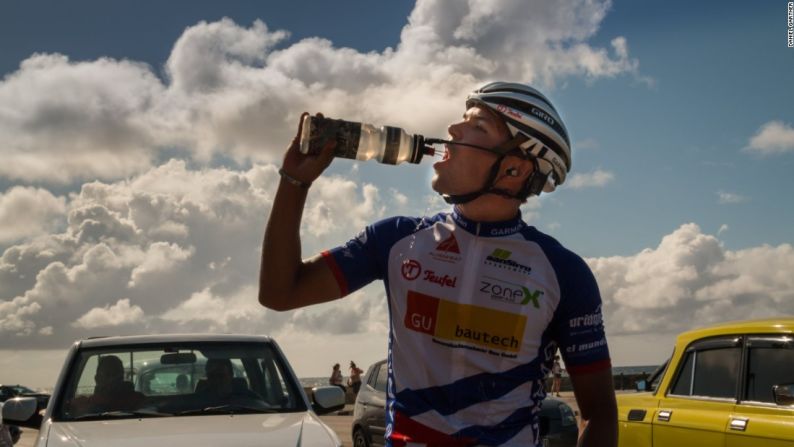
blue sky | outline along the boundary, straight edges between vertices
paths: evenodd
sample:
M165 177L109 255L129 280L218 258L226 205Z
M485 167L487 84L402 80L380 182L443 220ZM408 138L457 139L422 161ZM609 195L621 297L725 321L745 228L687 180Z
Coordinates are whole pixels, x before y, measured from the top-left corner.
M792 125L794 92L789 83L794 61L785 40L785 2L761 2L750 7L744 2L690 2L614 1L596 34L588 42L605 48L615 36L626 36L632 57L638 59L640 76L651 80L651 86L630 76L593 80L577 77L564 78L549 92L566 119L575 141L596 141L597 148L574 152L577 169L599 168L618 173L617 180L595 197L564 197L566 203L544 217L542 223L559 225L561 239L591 255L627 254L654 243L660 234L690 220L715 233L723 224L730 227L723 240L731 248L790 242L794 225L794 207L784 207L786 194L794 189L794 180L787 173L794 165L791 155L763 156L741 152L763 124L776 120ZM338 47L350 47L363 52L378 51L399 44L399 33L413 7L412 2L382 2L350 1L339 4L317 1L298 4L289 1L251 2L141 2L131 3L34 1L6 3L0 22L0 71L4 76L18 69L20 62L35 52L64 54L77 61L107 57L147 62L159 77L174 42L186 28L200 21L215 21L227 16L243 27L260 18L272 29L287 29L291 35L285 44L316 35L330 40ZM562 223L598 215L584 231ZM720 204L719 192L742 196L741 204ZM362 167L364 179L375 180L391 173ZM392 187L404 189L403 175L394 175ZM601 234L600 241L594 241L589 232Z
M272 194L275 167L300 111L323 112L334 117L403 126L409 131L444 137L445 124L459 117L467 90L494 78L530 82L548 94L563 117L573 140L573 171L567 185L524 206L525 218L589 260L604 294L607 328L616 365L661 362L676 332L708 321L794 313L792 290L794 207L790 206L794 163L794 50L786 46L786 2L662 2L617 0L612 2L461 2L429 0L419 2L227 1L117 2L3 1L0 10L0 150L6 162L0 169L0 309L0 332L7 357L62 352L63 340L101 333L202 330L274 333L296 357L312 352L320 338L344 350L358 348L360 365L382 358L386 327L381 286L372 286L345 301L287 315L264 312L254 302L257 250ZM444 208L429 190L430 164L393 167L337 160L310 200L303 229L305 254L341 243L366 223L394 212L427 213ZM331 354L316 365L298 360L299 375L323 375ZM215 321L202 316L209 309L232 308L241 305L239 314L226 310ZM54 318L52 310L65 301L76 309L68 315ZM667 345L647 347L650 340L663 340ZM146 298L166 291L167 299ZM374 342L360 347L362 336Z

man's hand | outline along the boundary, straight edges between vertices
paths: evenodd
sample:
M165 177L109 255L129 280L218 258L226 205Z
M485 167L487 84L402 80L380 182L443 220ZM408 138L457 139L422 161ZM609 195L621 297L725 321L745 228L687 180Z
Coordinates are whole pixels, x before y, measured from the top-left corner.
M284 178L280 183L274 199L263 242L260 272L259 302L266 307L280 311L293 309L332 300L341 297L341 292L332 270L320 254L304 261L301 258L301 244L299 232L303 210L308 192L305 187L296 186L294 182ZM287 176L307 185L320 176L332 160L335 141L326 144L318 155L307 155L299 152L303 118L309 114L303 113L297 134L286 151L282 169Z
M584 425L580 435L578 446L583 447L616 447L618 438L617 413L617 407L614 390L612 372L611 367L603 370L591 373L574 374L570 376L577 402Z
M297 134L293 139L285 154L282 168L286 174L303 183L309 184L316 180L330 164L333 158L334 149L336 145L336 141L330 141L324 146L319 154L315 155L308 155L300 152L300 138L305 117L310 114L304 112L300 118ZM319 113L315 116L322 118L322 114Z

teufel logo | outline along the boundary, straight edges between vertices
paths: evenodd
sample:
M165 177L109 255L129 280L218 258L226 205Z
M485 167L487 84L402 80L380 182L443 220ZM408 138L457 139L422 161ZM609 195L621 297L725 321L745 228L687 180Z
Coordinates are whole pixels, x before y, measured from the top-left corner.
M421 265L418 261L414 260L405 260L401 267L401 272L403 277L407 280L414 280L419 277L422 271Z
M440 251L444 251L453 253L460 254L460 250L456 239L452 233L448 238L444 240L437 245L436 250Z

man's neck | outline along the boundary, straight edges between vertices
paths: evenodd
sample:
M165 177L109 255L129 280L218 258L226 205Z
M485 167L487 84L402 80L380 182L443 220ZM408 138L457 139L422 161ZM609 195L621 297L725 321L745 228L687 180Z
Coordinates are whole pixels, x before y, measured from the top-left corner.
M457 205L459 212L465 217L471 220L481 222L492 222L505 221L514 218L519 210L520 203L518 200L505 198L501 196L490 194L485 194L472 201L462 204Z

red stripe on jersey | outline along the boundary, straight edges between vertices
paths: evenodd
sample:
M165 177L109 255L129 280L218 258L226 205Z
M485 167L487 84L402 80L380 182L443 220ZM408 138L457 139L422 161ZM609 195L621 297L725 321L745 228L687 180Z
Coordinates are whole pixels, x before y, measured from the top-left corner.
M583 374L595 372L603 370L611 367L611 360L609 359L599 361L583 365L570 366L566 365L567 369L570 374Z
M321 254L323 258L326 262L328 266L331 270L337 282L342 298L348 294L348 285L345 277L341 269L334 258L329 251L323 251Z
M406 416L399 412L395 411L394 416L393 430L390 437L391 442L394 447L403 447L410 443L416 443L429 447L465 447L474 446L478 440L471 438L454 437L421 424Z

